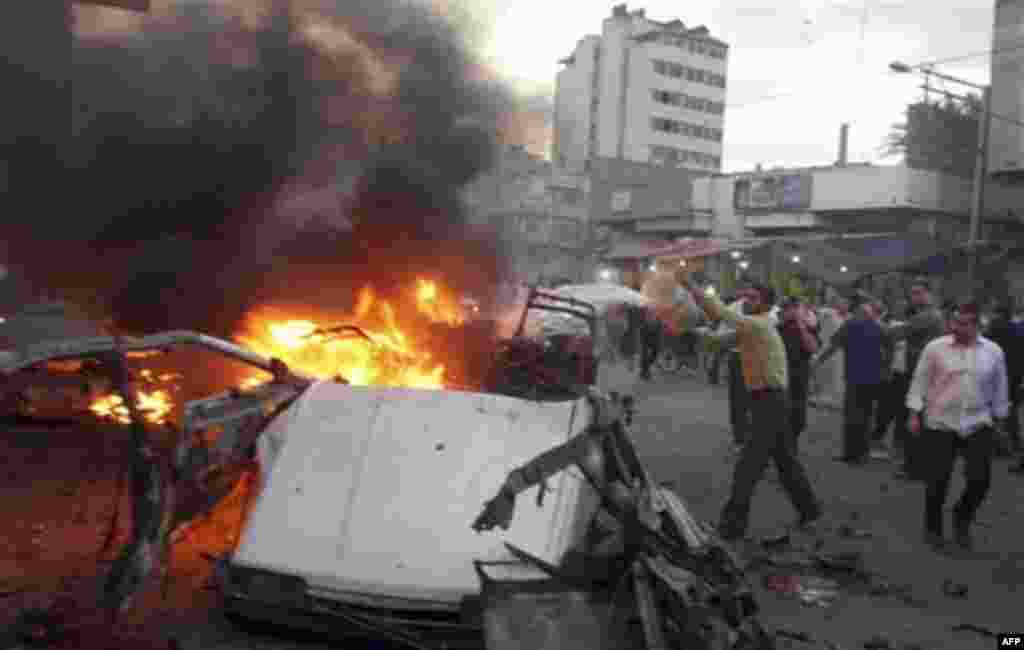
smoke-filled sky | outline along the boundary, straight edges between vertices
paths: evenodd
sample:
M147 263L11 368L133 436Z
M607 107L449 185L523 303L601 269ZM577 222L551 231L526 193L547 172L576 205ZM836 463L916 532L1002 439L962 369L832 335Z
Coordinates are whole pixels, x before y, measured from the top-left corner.
M895 59L913 64L957 57L937 69L977 83L988 83L994 0L715 0L635 0L628 3L630 10L644 8L648 17L663 21L679 18L688 26L707 25L713 34L731 44L723 163L727 171L749 170L757 163L777 165L831 164L836 157L839 123L851 121L850 156L856 160L880 161L879 148L892 123L902 120L907 102L920 99L920 76L890 74L888 64ZM476 0L480 19L493 27L484 50L487 61L534 92L551 94L558 60L569 55L580 38L589 33L598 34L612 7L624 0ZM962 94L964 88L949 84L948 90Z
M294 2L191 0L160 3L142 19L107 9L79 12L75 50L69 53L54 20L54 3L36 5L16 22L0 16L0 72L8 97L25 99L10 105L12 119L0 126L0 140L12 161L3 211L7 262L33 280L93 302L123 329L142 331L180 327L230 335L246 311L261 304L286 302L348 309L358 287L371 282L384 292L411 283L411 277L429 270L460 290L479 293L503 273L502 261L494 247L467 227L458 195L462 186L490 165L495 145L513 113L511 93L476 66L457 26L423 5L393 0L298 0Z
M851 159L885 162L879 148L892 124L901 120L907 103L920 97L920 78L889 73L888 63L897 59L912 64L957 57L939 69L981 84L988 80L994 4L991 0L945 0L939 12L932 0L699 0L681 5L670 0L629 2L630 9L645 8L649 17L658 20L682 19L688 26L703 24L732 45L724 149L726 170L748 170L756 164L791 165L831 163L836 156L838 127L841 121L851 121ZM545 154L550 138L550 106L558 60L568 55L583 35L600 32L601 24L620 0L566 0L554 3L543 0L431 0L433 4L462 28L462 36L489 73L512 81L520 99L512 137ZM964 89L950 84L949 89L958 93Z

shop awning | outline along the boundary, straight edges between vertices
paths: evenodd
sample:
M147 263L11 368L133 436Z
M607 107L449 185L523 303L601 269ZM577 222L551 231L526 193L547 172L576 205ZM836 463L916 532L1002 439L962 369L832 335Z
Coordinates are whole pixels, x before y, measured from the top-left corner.
M748 241L739 242L734 240L716 239L694 239L680 241L660 252L658 257L678 258L691 259L715 255L734 250L746 250L764 245L766 242Z
M617 243L603 258L607 260L620 260L662 258L680 258L691 259L714 255L733 250L744 250L764 245L766 242L753 241L749 240L741 241L721 239L697 238L686 238L672 242L667 242L663 240L636 240Z
M618 242L602 257L606 260L618 261L646 259L660 256L662 251L674 245L664 240L642 240L638 239Z

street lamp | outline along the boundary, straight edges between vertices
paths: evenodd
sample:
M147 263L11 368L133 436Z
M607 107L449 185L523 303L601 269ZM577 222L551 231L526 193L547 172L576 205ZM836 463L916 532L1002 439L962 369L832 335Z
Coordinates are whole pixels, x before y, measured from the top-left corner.
M989 145L989 134L991 119L991 85L979 84L941 73L936 72L929 67L914 67L901 62L891 62L888 67L894 72L905 73L920 71L929 76L933 76L981 91L982 95L982 115L979 120L978 143L972 188L972 194L968 248L968 286L971 296L975 296L975 279L977 267L977 250L984 197L987 161ZM959 97L948 93L943 93L955 97Z

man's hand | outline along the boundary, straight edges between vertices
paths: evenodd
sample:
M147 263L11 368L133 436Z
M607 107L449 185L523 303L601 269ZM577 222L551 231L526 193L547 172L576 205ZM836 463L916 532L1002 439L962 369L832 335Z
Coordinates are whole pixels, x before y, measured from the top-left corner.
M911 413L908 419L907 424L907 429L911 434L916 436L920 434L921 430L921 421L920 417L918 413Z
M515 502L515 496L503 490L495 497L485 504L484 509L472 524L472 529L477 532L489 531L499 526L503 531L509 528L514 514Z
M1003 449L1006 453L1010 453L1013 448L1011 437L1008 432L1007 423L1006 419L1000 418L993 421L993 429L997 448Z
M699 307L703 305L704 294L690 282L687 280L683 280L681 284L686 291L691 295L695 302Z

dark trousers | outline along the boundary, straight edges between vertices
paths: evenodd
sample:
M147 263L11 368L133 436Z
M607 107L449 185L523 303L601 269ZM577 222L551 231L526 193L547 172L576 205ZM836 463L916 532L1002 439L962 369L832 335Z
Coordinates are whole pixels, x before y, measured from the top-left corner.
M741 358L738 352L732 351L727 353L729 357L729 374L728 393L731 425L734 443L738 445L744 445L750 437L751 425L751 414L750 399L743 375Z
M849 460L858 460L867 457L870 449L869 438L869 432L880 393L880 384L853 384L847 383L845 387L844 402L843 448L842 457Z
M809 394L809 375L794 374L791 369L790 376L789 398L790 402L790 425L795 443L806 428Z
M909 411L906 406L906 396L910 388L911 377L905 373L894 373L893 377L882 387L882 393L879 398L877 420L872 438L874 442L880 442L884 440L888 432L889 427L895 423L893 434L893 445L904 449L907 436L906 420L909 416Z
M740 537L746 532L752 500L757 486L764 474L769 462L774 461L778 471L779 480L789 499L803 521L810 521L820 516L821 509L812 489L804 468L796 455L796 448L789 421L789 403L787 391L780 389L754 391L749 398L754 427L735 467L730 497L723 510L721 517L721 528L725 537Z
M943 509L947 498L949 485L955 460L958 454L964 458L965 489L954 508L954 521L957 526L967 526L974 520L977 510L987 495L990 486L992 463L995 446L995 436L991 428L986 427L964 438L951 431L931 429L924 429L918 447L922 455L920 470L926 483L925 512L925 527L927 532L938 535L943 534Z
M716 385L720 383L721 365L722 357L724 353L718 350L716 350L709 355L707 366L707 374L709 384Z
M1019 410L1023 398L1022 391L1020 387L1022 380L1021 376L1012 376L1008 378L1009 386L1009 390L1010 410L1006 422L1007 432L1011 444L1017 452L1024 451L1024 444L1022 444Z
M663 333L664 329L659 322L649 322L645 324L641 337L641 373L643 377L649 378L651 369L661 351Z

